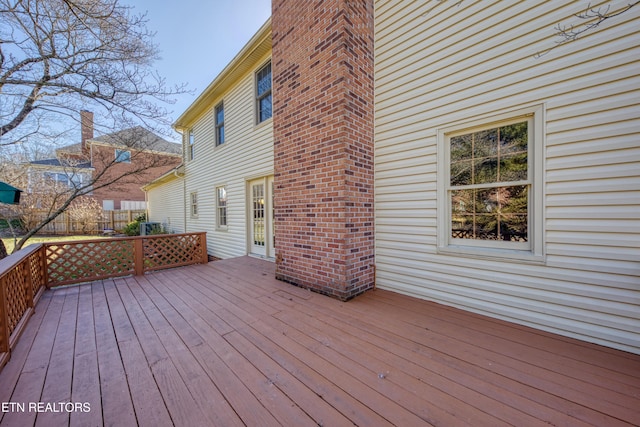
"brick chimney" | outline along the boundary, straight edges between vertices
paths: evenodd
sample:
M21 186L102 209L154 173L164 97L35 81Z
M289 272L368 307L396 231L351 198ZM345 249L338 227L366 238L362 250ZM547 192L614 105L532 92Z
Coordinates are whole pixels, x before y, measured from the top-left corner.
M94 135L94 116L92 112L84 110L80 110L81 122L81 141L82 153L88 155L88 148L85 141L93 139Z
M276 245L276 278L344 300L349 299L373 287L375 279L374 255L373 130L373 6L371 1L334 0L319 1L299 0L272 0L273 125L274 129Z

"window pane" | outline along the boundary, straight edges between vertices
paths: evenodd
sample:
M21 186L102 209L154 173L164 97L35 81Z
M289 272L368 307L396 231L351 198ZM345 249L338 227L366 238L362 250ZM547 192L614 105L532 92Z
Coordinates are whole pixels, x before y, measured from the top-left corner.
M451 164L450 177L451 185L468 185L472 184L472 168L473 164L471 160L461 161L455 162Z
M527 152L528 142L528 122L522 122L510 125L499 128L500 136L500 140L501 152L505 154L519 152Z
M252 185L252 192L253 210L252 214L253 226L253 244L257 246L265 246L265 210L264 189L264 185L260 184Z
M499 176L498 181L502 182L509 181L528 180L528 156L526 152L501 157L500 162Z
M499 182L528 180L528 122L521 122L510 125L452 137L450 141L451 164L450 169L450 184L455 186L481 184Z
M524 242L528 241L528 186L513 186L487 189L456 190L452 192L451 200L452 224L451 237L466 239L496 240Z
M218 226L227 226L227 212L226 208L227 200L227 195L225 187L218 187L217 191L217 195L218 201L217 199L218 209Z
M224 109L222 106L218 106L216 109L216 124L220 124L224 122Z
M272 117L272 98L271 94L268 95L261 99L259 104L260 106L260 120L261 122L267 119Z
M271 64L269 64L258 72L257 81L257 86L258 98L263 94L271 89Z
M497 155L497 151L498 129L490 129L488 130L481 131L473 134L473 154L475 158L479 158L492 157Z
M474 173L473 184L493 183L498 181L498 168L497 157L485 157L483 158L478 158L474 159Z
M117 150L116 148L115 153L115 161L118 162L130 162L131 156L131 155L130 151L122 150Z
M193 160L194 158L194 146L195 138L194 133L193 131L189 131L188 138L189 147L188 148L188 160Z
M450 138L451 161L453 162L470 159L472 158L472 134L467 134Z

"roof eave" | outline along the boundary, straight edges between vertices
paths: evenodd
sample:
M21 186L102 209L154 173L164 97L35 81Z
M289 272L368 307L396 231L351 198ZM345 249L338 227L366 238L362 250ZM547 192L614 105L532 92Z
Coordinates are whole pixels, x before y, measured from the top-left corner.
M209 108L213 100L232 85L239 78L246 73L246 69L243 65L248 66L258 59L253 55L263 56L265 48L271 49L271 17L263 25L235 57L220 73L173 124L174 129L179 132L188 129L196 118L208 108Z

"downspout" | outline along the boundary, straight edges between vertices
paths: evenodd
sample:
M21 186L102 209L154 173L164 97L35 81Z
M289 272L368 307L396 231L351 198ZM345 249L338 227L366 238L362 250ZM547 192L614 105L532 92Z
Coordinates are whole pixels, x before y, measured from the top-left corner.
M149 222L150 220L150 215L148 197L148 191L143 189L145 196L145 208L146 206L145 213L146 221Z

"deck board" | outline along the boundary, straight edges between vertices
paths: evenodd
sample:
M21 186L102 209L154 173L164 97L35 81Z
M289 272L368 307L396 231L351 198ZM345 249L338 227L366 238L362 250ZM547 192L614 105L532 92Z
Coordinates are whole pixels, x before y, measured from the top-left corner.
M111 307L107 303L104 283L98 282L92 284L94 308L94 316L101 397L101 402L88 401L92 411L102 410L103 426L133 425L137 424L133 402L130 396L129 385L122 360L122 349L118 344L113 325L110 311Z
M524 425L619 426L640 425L640 355L631 354L386 291L374 290L345 303L275 280L272 262L244 257L173 269L137 277L120 278L45 292L0 377L1 402L89 402L91 411L66 413L0 412L0 426L59 425L83 426L254 425L367 425L471 425L475 426Z
M73 375L71 402L94 402L91 412L71 412L69 426L74 427L80 427L88 425L97 426L102 426L101 400L99 374L93 306L92 287L88 286L79 287L78 306L78 315L76 327L76 342L74 354Z
M55 366L57 369L48 369L46 376L40 401L44 402L61 403L70 402L71 396L74 358L70 356L75 353L76 321L78 314L78 287L68 288L62 309L62 313L55 336L49 364ZM70 413L65 411L51 411L37 414L36 426L51 427L68 426Z
M592 374L592 364L581 363L571 358L571 354L565 346L555 345L555 353L530 346L514 340L509 334L504 337L487 333L481 328L468 324L455 324L436 316L428 319L417 317L405 323L405 328L414 333L415 340L429 339L426 335L439 334L441 340L447 340L449 349L456 345L469 356L474 356L479 360L494 360L497 367L502 367L504 373L510 368L519 371L523 365L528 366L528 371L519 373L511 371L515 378L525 383L536 384L541 390L564 387L566 397L577 403L605 413L611 411L624 415L632 416L637 405L637 398L619 392L617 387L612 387L606 379L601 382L590 382L584 379ZM389 313L388 318L402 318L405 314ZM383 308L376 302L372 302L373 308L379 310ZM606 396L601 395L603 387L609 388ZM447 338L455 334L455 342ZM600 370L608 375L613 375L610 371ZM573 364L582 368L577 369Z

